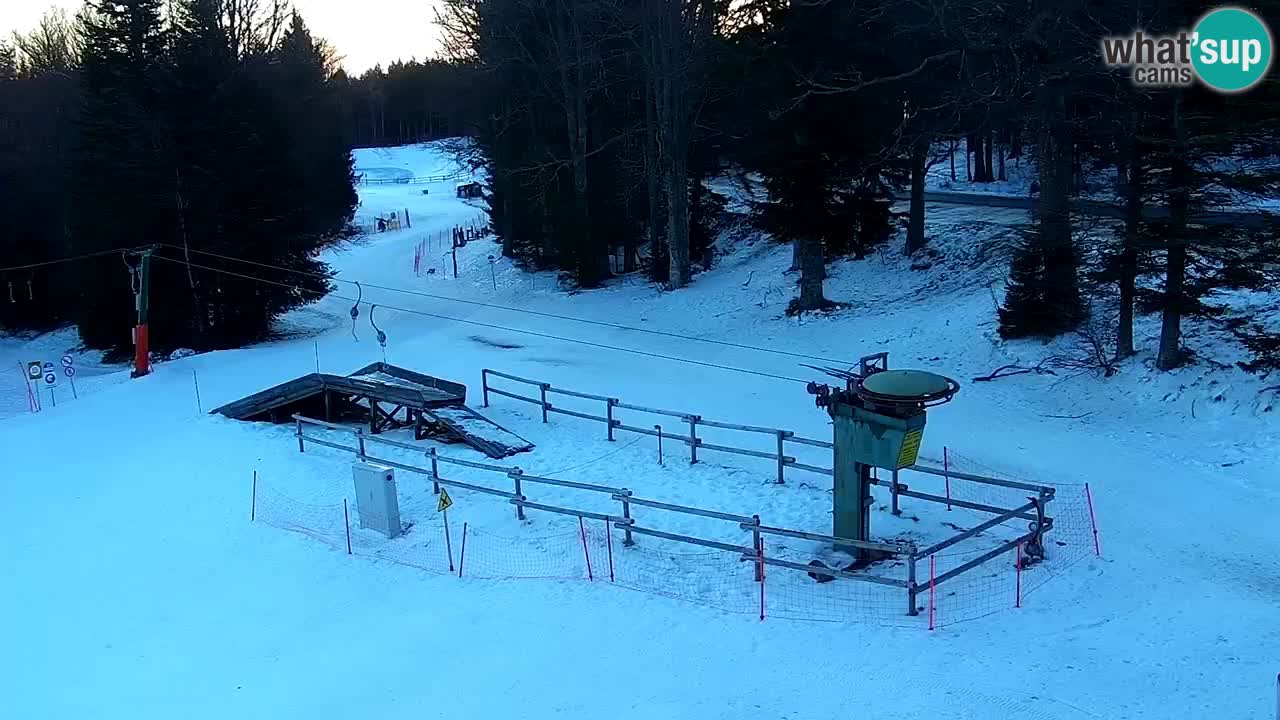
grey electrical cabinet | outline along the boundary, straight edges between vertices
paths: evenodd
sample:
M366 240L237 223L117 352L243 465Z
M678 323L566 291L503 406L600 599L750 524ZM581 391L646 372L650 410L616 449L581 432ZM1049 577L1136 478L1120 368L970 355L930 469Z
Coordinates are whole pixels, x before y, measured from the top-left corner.
M352 465L359 527L375 530L386 535L389 539L399 536L402 531L394 472L392 469L362 462L356 462Z

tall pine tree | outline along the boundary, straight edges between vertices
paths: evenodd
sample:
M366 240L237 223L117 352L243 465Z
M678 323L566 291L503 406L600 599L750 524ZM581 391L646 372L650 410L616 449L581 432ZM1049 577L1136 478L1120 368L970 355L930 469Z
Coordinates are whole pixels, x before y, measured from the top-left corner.
M342 85L333 81L333 55L327 45L312 36L301 16L294 12L287 30L270 56L269 64L257 68L270 95L272 124L264 129L282 148L289 175L287 205L298 213L297 226L302 241L315 247L322 246L350 222L357 203L353 182L353 161L342 121Z
M347 231L355 206L350 149L345 140L337 91L329 82L329 65L323 44L312 38L296 15L290 29L274 47L268 37L230 37L226 5L216 0L179 0L169 6L168 26L163 23L158 0L132 0L96 5L85 27L85 111L77 176L75 242L80 251L158 244L150 288L152 346L157 349L234 347L267 337L278 314L320 297L328 287L317 252ZM111 267L88 266L81 279L82 298L76 318L87 345L127 352L133 317L130 276L117 258ZM200 253L211 252L299 271L270 278L288 287L239 278L219 270L251 275L254 268Z
M173 240L175 221L171 194L171 166L161 155L166 145L162 89L167 85L165 59L167 40L161 17L162 0L91 0L84 25L82 92L83 104L74 192L73 241L78 254ZM73 286L80 292L74 317L88 346L127 352L135 314L130 279L123 264L80 263ZM158 287L159 307L163 307L165 292Z

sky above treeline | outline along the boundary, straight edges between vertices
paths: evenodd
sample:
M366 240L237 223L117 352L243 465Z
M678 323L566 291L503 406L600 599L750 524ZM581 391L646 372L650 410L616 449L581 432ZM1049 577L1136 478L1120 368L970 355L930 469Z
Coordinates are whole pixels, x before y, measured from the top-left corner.
M425 59L434 55L439 48L437 28L433 25L435 0L291 0L291 5L302 14L313 34L323 38L336 49L348 74L357 75L379 63L384 67L396 59ZM8 38L13 31L26 32L36 25L43 14L52 7L60 7L72 14L83 4L82 0L0 0L0 36Z

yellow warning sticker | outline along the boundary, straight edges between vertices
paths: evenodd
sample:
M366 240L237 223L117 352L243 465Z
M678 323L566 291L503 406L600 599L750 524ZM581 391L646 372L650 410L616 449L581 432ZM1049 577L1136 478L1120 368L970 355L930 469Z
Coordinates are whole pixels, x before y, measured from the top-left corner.
M437 511L442 512L450 508L454 504L448 493L446 488L442 487L439 497Z
M898 459L897 466L899 469L912 466L916 463L918 453L922 439L922 430L913 430L906 433L904 440Z

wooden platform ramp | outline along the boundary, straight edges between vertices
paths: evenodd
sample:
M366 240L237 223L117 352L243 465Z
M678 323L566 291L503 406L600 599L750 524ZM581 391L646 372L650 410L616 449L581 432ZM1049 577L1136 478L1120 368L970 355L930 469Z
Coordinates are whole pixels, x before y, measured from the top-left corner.
M501 458L533 448L533 444L497 424L465 405L466 389L464 385L426 375L384 363L374 363L347 376L313 373L264 390L210 411L236 420L281 423L290 422L294 413L325 419L330 422L349 420L367 421L370 433L377 434L387 430L412 427L416 439L434 438L446 442L463 442L493 458Z
M423 410L423 415L432 418L446 428L459 439L493 458L501 458L532 449L533 444L490 420L469 407L459 404L459 405ZM420 430L416 435L420 439L425 436Z

